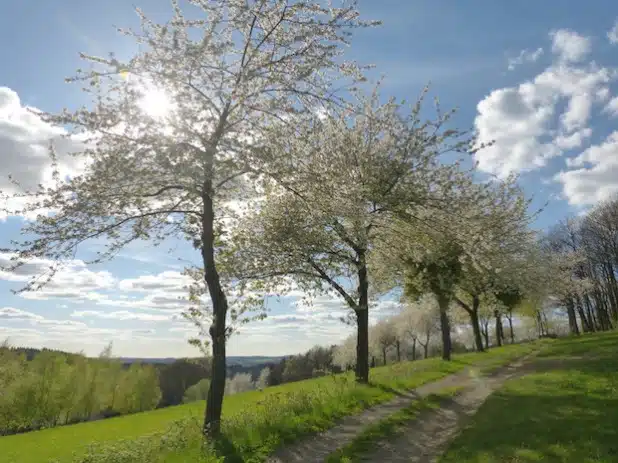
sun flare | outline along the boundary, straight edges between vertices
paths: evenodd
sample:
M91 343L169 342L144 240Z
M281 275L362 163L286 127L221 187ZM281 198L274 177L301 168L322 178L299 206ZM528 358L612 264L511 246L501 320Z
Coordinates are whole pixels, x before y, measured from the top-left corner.
M173 102L168 93L150 81L136 76L127 71L123 71L119 75L130 84L129 85L138 90L141 95L137 103L140 109L149 116L157 119L166 117L174 108Z
M140 107L145 113L154 118L161 118L166 116L173 110L173 103L167 93L161 89L151 84L142 85L142 90L143 96L138 103Z

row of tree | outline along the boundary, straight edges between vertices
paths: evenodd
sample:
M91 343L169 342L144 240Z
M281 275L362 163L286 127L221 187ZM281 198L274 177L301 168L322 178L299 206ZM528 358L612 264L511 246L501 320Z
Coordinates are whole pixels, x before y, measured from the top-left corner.
M368 383L370 360L369 312L380 295L403 289L408 303L430 296L437 303L443 357L450 360L453 304L466 312L479 352L488 344L488 324L481 321L481 313L491 307L499 345L504 338L503 319L513 322L515 307L538 306L555 293L552 277L560 259L548 258L529 226L534 217L516 179L481 181L468 157L483 148L472 135L448 127L452 112L443 112L436 100L436 116L426 120L426 90L412 105L381 97L377 88L367 94L363 67L341 58L352 31L376 24L361 20L354 1L342 1L339 8L312 1L264 0L190 1L203 15L186 17L177 1L173 1L173 19L161 25L141 14L141 31L121 31L142 45L134 57L121 63L112 53L109 57L84 56L90 65L69 81L85 82L94 104L74 111L40 115L49 123L73 129L84 148L73 157L82 163L83 173L67 179L62 162L53 152L54 183L16 194L21 210L9 209L16 202L8 201L4 213L33 216L43 210L55 210L24 225L25 240L7 251L15 256L9 272L35 258L52 260L47 277L53 277L59 262L72 259L81 243L94 238L108 247L93 262L110 258L131 241L147 239L156 244L168 238L187 238L201 255L201 265L186 271L194 280L188 295L193 305L185 314L199 329L194 344L211 353L211 377L204 422L205 433L218 434L226 379L226 341L237 325L264 316L266 297L300 288L307 296L332 292L346 302L356 328L354 369L358 382ZM153 87L166 95L171 103L165 114L148 113L141 101ZM608 327L607 318L584 315L588 323ZM47 281L43 276L23 288L34 291ZM594 265L595 276L604 278L602 261ZM290 365L288 377L300 377Z
M557 283L560 289L548 304L566 309L571 333L590 332L610 329L616 326L618 319L618 197L597 205L584 215L574 219L569 219L557 225L545 236L542 244L555 258L561 281ZM541 331L546 330L541 319L540 324Z
M157 406L161 397L157 372L152 366L136 363L127 368L120 362L111 358L109 348L104 351L99 358L88 358L82 355L44 350L28 359L25 352L5 346L0 346L0 435L16 433L122 414L151 410Z

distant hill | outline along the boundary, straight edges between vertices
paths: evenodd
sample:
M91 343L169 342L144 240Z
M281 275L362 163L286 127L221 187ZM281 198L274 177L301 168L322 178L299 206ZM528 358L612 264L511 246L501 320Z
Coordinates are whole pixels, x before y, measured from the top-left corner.
M284 356L227 356L227 362L228 366L236 365L244 367L249 367L258 365L262 365L270 363L278 363ZM179 359L170 357L166 358L145 358L123 357L118 358L124 363L133 363L137 362L149 364L169 364Z
M275 363L279 363L281 359L288 356L227 356L227 363L228 367L232 367L236 366L243 367L254 367L260 365ZM117 358L124 364L129 364L137 362L145 364L163 365L172 363L180 359L174 357L156 358L122 357ZM59 350L49 349L42 349L23 347L13 347L12 350L25 353L28 360L30 360L36 355L42 351L49 351L61 353L68 355L77 355Z
M256 365L260 365L272 363L276 363L280 362L283 358L289 356L228 356L227 359L229 365L251 366Z

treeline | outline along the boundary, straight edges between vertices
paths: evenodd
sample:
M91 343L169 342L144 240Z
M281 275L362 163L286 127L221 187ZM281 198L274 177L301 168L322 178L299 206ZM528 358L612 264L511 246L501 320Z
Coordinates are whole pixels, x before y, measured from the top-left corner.
M334 354L336 346L325 347L323 346L315 346L304 354L292 355L284 358L277 363L273 363L268 366L268 373L263 373L265 377L265 385L269 386L273 386L285 383L308 379L342 371L340 367L334 363Z
M153 366L158 372L159 380L159 384L161 391L161 400L158 407L164 407L176 405L182 403L187 389L204 379L210 377L210 363L205 359L178 359L173 362L168 364L158 364Z
M136 363L127 368L120 362L111 358L109 348L105 350L99 358L88 358L83 355L44 350L28 358L28 354L21 349L13 349L5 345L0 347L0 435L11 434L153 409L157 406L161 398L158 375L154 367Z
M210 362L208 358L177 359L170 363L129 362L113 357L110 344L96 359L58 350L10 346L6 343L0 345L0 436L149 410L200 400L205 400L210 382ZM272 370L264 363L248 365L229 365L226 393L232 394L265 387L269 384L266 376Z
M209 358L179 358L170 363L153 365L158 372L161 391L161 400L158 406L163 407L176 405L190 401L205 399L208 385L211 377L211 366ZM257 383L260 375L266 366L272 366L273 362L266 362L244 365L236 364L228 365L227 372L227 382L236 378L245 378L247 374L253 383ZM237 380L239 385L241 380Z
M618 199L614 198L597 205L585 215L575 219L569 219L555 226L544 238L544 246L561 260L563 271L567 274L568 284L555 301L556 305L562 307L567 313L571 333L602 331L614 328L618 320L618 285L616 276L618 271ZM541 319L541 330L545 328Z

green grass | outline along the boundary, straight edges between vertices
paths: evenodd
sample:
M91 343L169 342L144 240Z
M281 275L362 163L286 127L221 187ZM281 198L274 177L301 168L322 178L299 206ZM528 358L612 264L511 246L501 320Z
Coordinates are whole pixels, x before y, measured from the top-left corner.
M564 339L547 344L531 365L530 370L525 376L509 381L485 402L466 429L455 439L442 459L440 463L539 462L607 463L618 461L618 333L612 332Z
M351 374L346 374L293 383L226 397L223 412L224 448L217 451L228 455L227 461L261 461L278 447L306 435L327 429L343 416L350 415L376 404L390 400L397 394L441 378L471 365L478 365L482 369L493 368L534 349L537 344L522 344L492 350L485 354L472 353L455 356L452 362L445 362L437 358L413 362L405 362L373 369L371 373L371 384L362 386L355 383ZM60 427L13 436L0 437L0 453L3 463L88 462L129 462L148 461L185 462L217 462L213 451L203 452L199 444L199 423L205 405L203 401L195 403L93 422Z
M422 411L439 408L443 404L446 399L451 398L462 390L464 387L453 387L427 396L418 400L414 400L410 405L394 413L374 424L367 427L347 445L328 456L326 463L351 463L359 460L359 458L371 451L378 442L392 439L401 434L405 426L417 418Z

